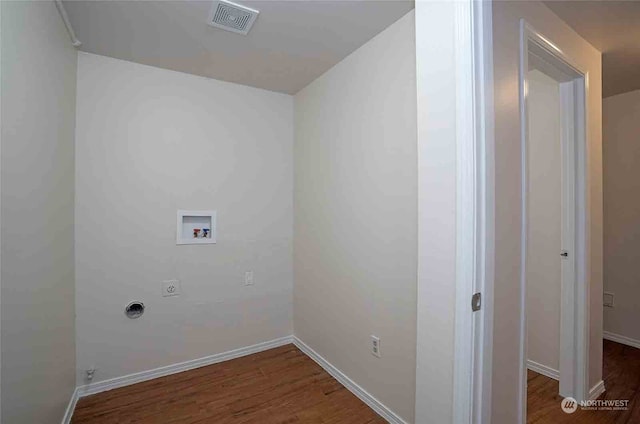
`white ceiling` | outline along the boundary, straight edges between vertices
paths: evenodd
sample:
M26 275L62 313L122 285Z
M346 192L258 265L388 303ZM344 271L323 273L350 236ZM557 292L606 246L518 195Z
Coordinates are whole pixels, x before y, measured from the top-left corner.
M260 14L250 33L245 36L214 28L206 24L212 1L132 1L94 0L90 1L65 1L64 5L77 36L82 43L81 50L102 55L290 94L296 93L338 62L411 10L414 6L413 1L398 0L392 1L371 0L311 1L236 1L239 3L259 10Z
M640 1L568 1L545 1L546 5L585 39L603 53L603 98L629 91L640 89Z

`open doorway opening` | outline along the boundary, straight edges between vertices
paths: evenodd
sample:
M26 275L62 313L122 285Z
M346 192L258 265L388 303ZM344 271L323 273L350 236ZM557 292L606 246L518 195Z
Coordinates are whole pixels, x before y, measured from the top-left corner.
M562 184L562 154L560 90L560 83L535 67L527 72L527 79L529 138L527 163L528 169L528 205L526 298L527 316L527 380L529 385L536 385L549 380L536 378L540 375L559 381L560 346L562 266L564 257L557 255L562 247L562 211L563 207Z
M577 67L549 40L522 21L521 26L521 107L523 155L522 160L522 211L522 312L521 320L523 337L521 341L523 418L527 416L528 387L535 391L538 375L557 380L557 394L580 401L588 399L587 377L587 332L588 312L586 271L587 267L586 242L586 153L585 130L586 125L585 98L588 76Z

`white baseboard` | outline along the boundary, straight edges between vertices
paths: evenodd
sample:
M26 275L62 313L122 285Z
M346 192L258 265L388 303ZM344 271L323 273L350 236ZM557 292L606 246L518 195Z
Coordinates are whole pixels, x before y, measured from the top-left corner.
M73 393L66 410L64 416L62 420L62 424L70 424L73 413L80 396L79 395L79 389L80 388L76 387Z
M553 379L559 381L559 370L554 369L531 360L527 360L527 367L528 369L548 377Z
M604 330L603 335L604 339L612 341L640 349L640 340L633 339L628 337L613 333Z
M132 374L86 385L78 387L79 397L82 397L118 388L185 371L222 362L260 352L281 346L293 343L293 336L284 337L229 351L201 358Z
M549 367L543 365L531 360L527 360L527 368L538 373L559 381L559 371ZM601 380L589 390L589 400L594 400L598 398L601 394L605 392L605 385L603 380Z
M601 394L605 392L605 385L603 380L601 380L589 390L589 400L594 400L598 398Z
M404 420L370 394L312 349L298 338L294 336L292 341L298 348L322 367L327 372L357 397L391 424L407 424Z

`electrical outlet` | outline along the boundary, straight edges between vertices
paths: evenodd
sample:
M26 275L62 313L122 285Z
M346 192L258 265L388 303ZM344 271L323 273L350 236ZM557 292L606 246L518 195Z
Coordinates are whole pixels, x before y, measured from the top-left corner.
M610 292L604 292L603 295L603 306L613 308L614 306L614 294Z
M371 352L374 356L379 357L381 357L380 342L380 338L374 335L371 335Z
M247 271L246 273L245 271L244 284L247 286L253 285L254 283L254 275L253 271Z
M177 296L181 294L180 284L180 280L166 280L162 282L162 296L164 297Z

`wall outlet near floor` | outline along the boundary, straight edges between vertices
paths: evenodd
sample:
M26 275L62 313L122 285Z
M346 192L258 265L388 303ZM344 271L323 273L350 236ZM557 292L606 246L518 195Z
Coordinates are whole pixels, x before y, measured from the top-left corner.
M614 306L614 294L610 292L604 292L603 295L603 306L613 308Z
M180 280L166 280L162 282L162 296L164 297L177 296L181 294L180 284Z
M374 356L379 357L381 357L380 344L380 338L374 335L371 335L371 352Z
M249 271L245 272L244 280L244 284L247 286L254 285L254 275L253 271Z

